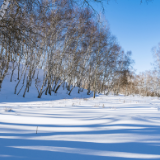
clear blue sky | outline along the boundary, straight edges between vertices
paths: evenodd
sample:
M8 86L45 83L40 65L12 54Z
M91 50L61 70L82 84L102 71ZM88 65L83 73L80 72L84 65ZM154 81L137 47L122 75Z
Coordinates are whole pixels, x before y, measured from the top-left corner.
M108 21L112 34L116 36L119 43L125 51L132 51L132 57L135 61L134 68L137 70L136 73L142 72L143 71L152 69L154 67L150 64L154 62L153 58L152 47L157 46L160 41L160 0L152 0L154 1L148 3L144 2L140 5L140 0L110 0L109 4L104 4L105 12L105 16ZM93 7L99 12L100 7L99 6L94 4Z

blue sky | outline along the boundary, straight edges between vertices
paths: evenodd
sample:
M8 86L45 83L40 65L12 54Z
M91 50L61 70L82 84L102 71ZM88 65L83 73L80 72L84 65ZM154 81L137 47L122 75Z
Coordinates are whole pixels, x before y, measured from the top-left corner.
M137 70L136 73L142 72L146 70L150 70L154 67L150 64L154 62L153 55L152 50L151 52L152 47L157 46L160 41L160 0L152 0L154 1L148 3L144 2L140 5L140 0L110 0L109 4L104 4L105 12L105 16L108 21L112 34L116 36L119 43L125 51L132 51L132 57L135 61L134 68ZM94 4L93 7L99 12L100 7L99 6Z

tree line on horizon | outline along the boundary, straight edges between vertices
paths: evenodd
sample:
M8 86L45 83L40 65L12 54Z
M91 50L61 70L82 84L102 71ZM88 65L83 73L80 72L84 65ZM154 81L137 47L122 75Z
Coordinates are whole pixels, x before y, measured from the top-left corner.
M143 76L134 76L132 69L133 60L131 58L131 52L129 51L125 53L122 48L118 43L115 37L111 34L110 30L105 21L95 15L93 10L87 6L82 8L73 3L71 0L51 0L37 1L37 3L33 0L21 1L12 0L9 5L3 16L0 20L0 90L5 77L10 73L10 81L13 82L13 76L17 74L17 83L14 92L16 95L23 91L23 98L29 90L32 85L36 86L38 98L41 98L42 94L48 94L57 93L60 86L65 85L69 96L75 87L78 87L78 93L83 92L83 89L87 89L87 94L89 95L93 92L94 99L96 93L103 93L107 95L111 92L117 95L121 93L128 95L133 94L141 94L145 92L142 86L142 78L137 78ZM43 79L39 79L39 70L43 70ZM151 94L152 90L147 89L147 94Z

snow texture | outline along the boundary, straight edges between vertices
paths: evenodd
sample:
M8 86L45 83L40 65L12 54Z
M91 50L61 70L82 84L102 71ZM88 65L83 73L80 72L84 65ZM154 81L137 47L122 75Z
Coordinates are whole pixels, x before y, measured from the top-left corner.
M28 160L98 160L104 160L139 159L160 159L160 101L158 98L133 96L122 96L124 95L115 96L111 95L107 96L101 94L96 96L96 99L92 99L92 95L87 97L85 90L79 94L77 92L78 88L75 88L70 96L67 95L65 90L61 87L57 94L49 95L43 95L41 99L36 98L38 94L34 86L31 88L29 93L26 94L26 98L22 98L22 94L18 95L14 95L14 87L16 83L16 77L13 82L9 82L9 78L6 78L3 83L2 90L0 93L0 160L17 160L21 159Z

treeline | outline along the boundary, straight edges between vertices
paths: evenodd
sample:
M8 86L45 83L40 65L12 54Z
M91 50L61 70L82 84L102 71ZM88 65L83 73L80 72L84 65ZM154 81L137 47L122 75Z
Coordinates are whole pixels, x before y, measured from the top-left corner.
M18 94L23 91L23 96L24 98L27 91L28 93L32 84L36 86L38 98L41 98L42 94L52 94L52 92L58 93L57 92L61 85L66 84L69 96L74 88L75 87L79 87L78 93L82 92L84 88L88 90L87 94L95 93L92 95L95 97L96 92L103 93L107 95L112 91L117 94L124 89L129 82L128 78L131 73L131 67L132 61L131 56L131 52L124 53L124 52L114 36L110 32L109 28L102 22L100 17L95 15L93 11L87 7L85 8L80 8L72 3L68 0L60 0L48 1L40 1L39 4L33 4L33 9L29 11L29 7L24 5L20 6L14 1L10 5L2 19L0 21L0 88L4 86L2 84L4 79L11 69L10 80L12 83L12 78L16 71L17 78L17 82L14 93ZM43 79L39 86L39 70L43 69Z
M146 71L141 73L137 75L133 74L131 74L127 77L121 77L124 79L121 81L126 81L126 82L122 87L121 85L120 93L122 93L126 95L132 95L149 96L155 96L160 97L160 79L159 74L157 70L154 70L150 71Z
M143 96L153 96L160 97L160 43L158 46L153 48L153 52L154 60L155 60L153 64L153 69L148 71L143 72L137 75L136 75L133 73L130 74L127 79L127 82L124 87L121 87L121 92L127 95L135 95L135 94Z

